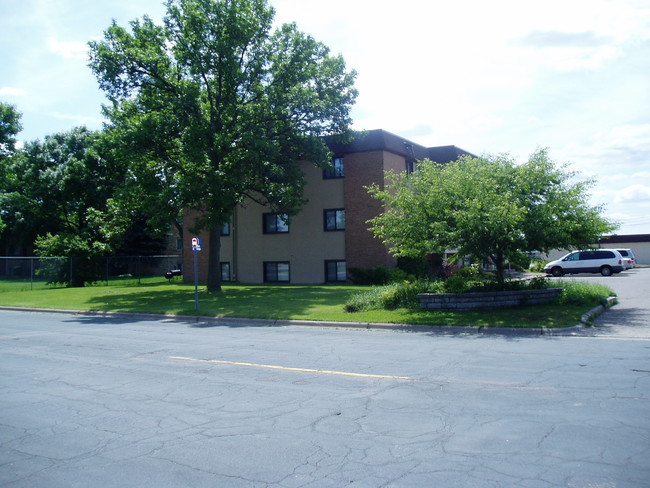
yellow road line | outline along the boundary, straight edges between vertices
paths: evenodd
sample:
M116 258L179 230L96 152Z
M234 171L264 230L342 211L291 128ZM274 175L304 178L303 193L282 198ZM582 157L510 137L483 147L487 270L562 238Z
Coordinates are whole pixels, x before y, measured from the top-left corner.
M282 366L230 361L201 359L177 356L170 356L169 359L184 360L189 361L211 363L253 367L269 369L274 369L286 371L303 372L336 375L370 378L391 379L397 379L410 380L410 377L402 376L385 375L367 374L347 372L302 368L286 367Z

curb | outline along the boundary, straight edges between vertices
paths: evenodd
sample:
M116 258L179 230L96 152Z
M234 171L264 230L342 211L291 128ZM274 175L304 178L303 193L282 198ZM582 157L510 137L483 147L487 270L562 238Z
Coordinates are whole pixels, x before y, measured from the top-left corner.
M607 298L605 305L599 305L595 307L581 316L580 322L586 326L592 326L592 321L606 310L611 307L618 303L617 298L613 296Z
M415 332L442 335L525 336L531 337L538 336L558 336L575 335L586 328L590 328L592 320L617 302L616 297L609 297L606 306L600 305L589 311L582 316L579 324L572 326L560 328L537 327L533 328L470 326L445 326L380 323L316 321L281 319L254 319L231 317L197 316L125 312L86 311L59 309L25 308L20 307L0 306L0 310L46 313L53 313L93 317L120 318L135 318L151 320L167 320L194 323L193 327L209 327L224 326L241 327L245 326L268 327L314 327L377 331Z

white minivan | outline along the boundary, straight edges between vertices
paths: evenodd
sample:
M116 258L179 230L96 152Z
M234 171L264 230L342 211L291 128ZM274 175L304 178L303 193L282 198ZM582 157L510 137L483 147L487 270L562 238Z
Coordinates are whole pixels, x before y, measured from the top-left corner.
M595 249L593 250L583 250L571 252L560 259L548 263L544 268L545 273L558 277L565 274L588 273L600 273L604 276L610 276L614 273L621 273L625 268L623 258L619 252L613 249Z
M634 268L636 264L636 260L633 251L630 249L616 249L621 255L623 258L623 263L626 269Z

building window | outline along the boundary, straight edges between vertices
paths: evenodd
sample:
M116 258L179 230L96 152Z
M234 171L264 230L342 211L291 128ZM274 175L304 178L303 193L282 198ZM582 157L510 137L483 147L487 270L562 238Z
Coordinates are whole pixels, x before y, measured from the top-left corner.
M228 262L221 262L220 265L221 277L221 281L230 281L231 279L230 267L230 263Z
M417 169L416 162L413 160L407 159L405 163L406 169L407 174L411 174L415 172Z
M221 225L220 234L222 236L229 236L230 234L230 224L231 223L227 222Z
M331 163L331 167L323 170L323 179L327 179L344 178L344 163L342 157L338 157L333 159Z
M269 213L263 215L263 230L264 234L287 233L289 232L288 217L286 214L275 214Z
M177 238L176 241L176 250L178 251L182 251L183 249L183 239L179 238Z
M346 273L346 261L326 260L325 263L325 278L326 282L345 282L347 278Z
M264 262L264 282L290 282L290 267L289 262Z
M324 231L340 231L345 230L345 209L325 209L324 212Z

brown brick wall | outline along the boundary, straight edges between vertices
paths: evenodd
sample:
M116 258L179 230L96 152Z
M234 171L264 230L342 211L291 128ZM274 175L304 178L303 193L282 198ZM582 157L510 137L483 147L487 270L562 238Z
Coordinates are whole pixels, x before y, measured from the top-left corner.
M404 159L384 151L373 151L346 155L344 159L345 169L344 187L346 219L346 263L347 267L369 268L382 265L393 267L396 263L396 259L388 253L386 246L369 231L367 221L376 216L383 210L381 204L370 196L364 187L378 181L383 188L385 169L394 169L401 172L404 168ZM399 164L401 159L401 169Z

